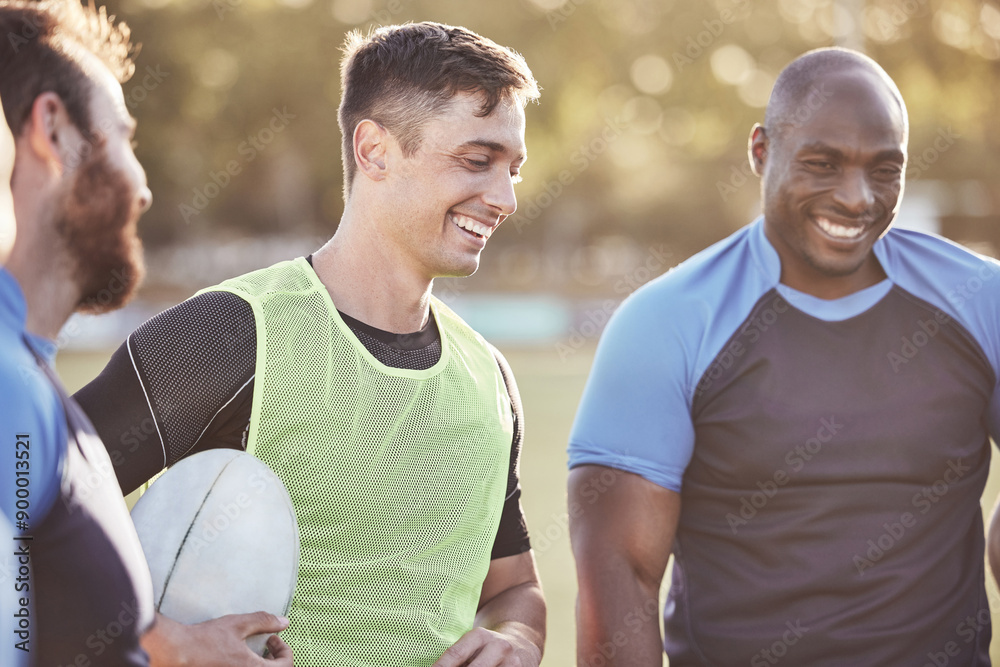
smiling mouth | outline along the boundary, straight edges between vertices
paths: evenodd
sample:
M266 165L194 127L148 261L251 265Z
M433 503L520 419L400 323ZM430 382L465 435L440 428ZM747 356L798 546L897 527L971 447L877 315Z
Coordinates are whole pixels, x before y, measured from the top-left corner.
M453 224L479 238L485 239L489 239L492 233L494 228L485 225L469 217L453 213L449 217Z
M840 240L855 240L861 237L867 229L867 225L849 226L843 225L831 222L828 218L822 217L816 217L815 222L827 235Z

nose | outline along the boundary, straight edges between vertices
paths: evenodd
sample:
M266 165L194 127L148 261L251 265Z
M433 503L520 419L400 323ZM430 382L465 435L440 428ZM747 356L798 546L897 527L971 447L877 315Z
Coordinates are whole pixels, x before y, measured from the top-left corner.
M152 195L151 191L146 184L143 184L137 194L137 202L141 213L145 213L151 207L152 199Z
M866 171L862 168L850 168L845 171L841 182L834 194L834 200L847 211L855 215L860 215L864 213L874 205L875 201L874 195L869 183Z
M490 186L484 197L484 202L501 215L506 216L513 214L517 207L516 196L514 190L514 183L509 173L505 170L498 170L491 181Z
M152 193L148 186L147 176L145 170L133 154L134 171L135 179L138 186L135 197L136 205L138 206L140 213L145 213L151 207L152 201Z

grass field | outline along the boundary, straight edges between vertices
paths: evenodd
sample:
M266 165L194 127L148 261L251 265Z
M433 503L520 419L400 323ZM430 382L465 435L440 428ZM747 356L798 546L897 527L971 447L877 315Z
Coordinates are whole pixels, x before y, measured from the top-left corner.
M582 350L561 361L552 348L538 349L504 349L516 375L525 407L526 442L521 464L523 500L549 608L548 640L543 667L567 667L574 664L574 608L576 591L575 572L569 544L565 503L566 460L565 447L571 423L592 359L592 350ZM109 353L62 353L58 361L58 370L72 392L98 374ZM989 482L982 501L987 517L1000 488L1000 464L994 455ZM994 636L1000 632L1000 607L993 606ZM993 660L1000 665L1000 641L993 641ZM991 601L1000 600L991 579Z

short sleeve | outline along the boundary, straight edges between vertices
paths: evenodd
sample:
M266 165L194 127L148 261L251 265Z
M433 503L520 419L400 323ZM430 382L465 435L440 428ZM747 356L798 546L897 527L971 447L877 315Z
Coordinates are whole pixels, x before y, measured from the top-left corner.
M626 300L611 319L600 341L593 366L580 403L569 441L569 467L596 464L637 474L658 485L679 492L683 475L693 453L694 433L690 410L691 382L687 379L693 364L692 353L676 323L666 318L680 316L664 299L662 292L646 287Z

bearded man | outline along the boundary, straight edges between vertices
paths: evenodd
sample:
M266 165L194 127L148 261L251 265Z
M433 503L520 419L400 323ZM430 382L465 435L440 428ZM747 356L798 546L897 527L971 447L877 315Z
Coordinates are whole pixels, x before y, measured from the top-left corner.
M0 482L0 517L14 523L15 576L3 578L2 618L17 620L14 637L4 634L4 644L14 641L18 663L41 665L102 665L125 666L166 665L197 653L201 665L260 665L239 637L218 638L193 629L178 641L178 624L154 616L150 575L106 450L79 406L65 394L51 367L56 349L53 341L72 312L104 313L128 300L142 276L141 245L136 235L137 220L152 202L145 174L132 149L135 122L126 111L121 85L134 71L129 29L92 6L84 8L76 0L0 1L0 92L7 121L0 139L0 179L11 184L17 233L6 269L0 269ZM268 614L225 617L237 636L280 631L288 623ZM275 636L269 644L276 665L292 666L290 649ZM10 150L7 122L14 140L13 177L2 153ZM0 253L13 237L0 231ZM4 217L4 193L0 191L0 222Z

